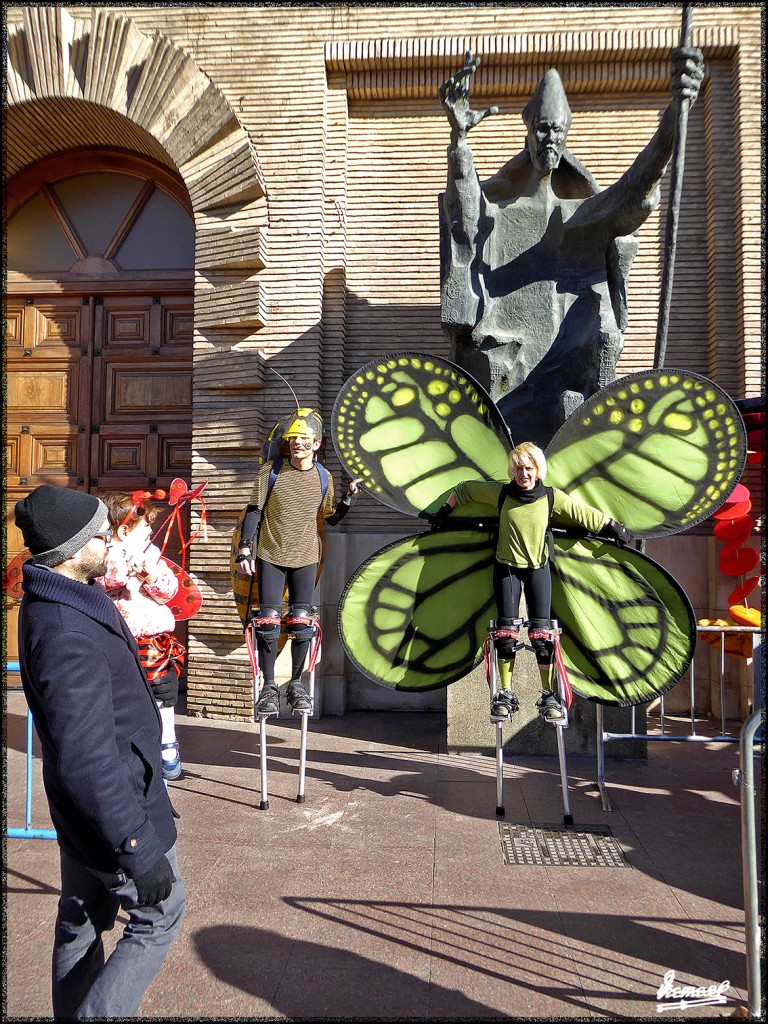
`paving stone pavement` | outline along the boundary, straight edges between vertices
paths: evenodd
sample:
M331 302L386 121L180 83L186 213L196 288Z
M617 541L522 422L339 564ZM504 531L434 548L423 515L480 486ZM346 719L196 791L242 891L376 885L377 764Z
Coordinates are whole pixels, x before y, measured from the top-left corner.
M570 797L575 829L607 825L621 852L620 866L560 866L505 862L500 825L563 825L563 809L558 762L550 757L515 759L504 764L504 818L497 816L495 762L490 756L446 754L444 715L418 712L361 712L322 719L309 726L305 802L297 802L300 724L282 719L268 729L269 809L261 810L258 725L177 716L184 774L169 790L180 815L178 853L189 901L183 931L139 1008L144 1019L396 1019L430 1020L561 1019L688 1019L729 1017L747 1002L739 791L731 775L739 763L738 743L648 743L648 759L605 761L612 811L602 810L594 759L569 757ZM6 838L4 1020L50 1019L50 951L58 891L58 855L55 840ZM6 692L6 827L25 826L26 706L22 692ZM656 996L669 970L678 985L711 986L730 981L725 1004L675 1009ZM38 757L33 760L32 827L50 828ZM114 931L105 939L108 951L117 939Z

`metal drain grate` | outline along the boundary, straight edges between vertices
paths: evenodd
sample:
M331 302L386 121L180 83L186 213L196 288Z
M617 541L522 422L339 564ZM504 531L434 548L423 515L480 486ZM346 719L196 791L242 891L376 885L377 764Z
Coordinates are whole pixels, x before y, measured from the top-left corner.
M498 823L505 864L516 864L540 866L630 867L618 843L607 826L582 826L577 829L554 825Z

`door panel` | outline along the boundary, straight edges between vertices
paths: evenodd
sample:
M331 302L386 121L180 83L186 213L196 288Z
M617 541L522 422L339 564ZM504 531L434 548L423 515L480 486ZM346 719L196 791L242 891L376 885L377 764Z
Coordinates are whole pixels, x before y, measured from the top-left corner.
M9 494L16 500L41 482L69 486L83 486L88 455L88 432L90 425L91 357L89 338L92 320L90 304L85 304L82 296L43 301L33 297L9 300L6 339L7 361L6 419L9 456L7 483Z
M191 295L82 295L12 296L6 302L7 401L6 406L7 466L6 474L7 562L23 549L23 540L13 521L15 502L42 482L90 491L168 488L176 476L191 483L192 361L193 304ZM17 605L7 605L7 660L17 660ZM168 541L167 556L180 561L177 531ZM173 509L160 501L156 530ZM177 636L186 643L187 623L178 623ZM188 537L189 511L183 509L183 529ZM163 542L164 529L156 542Z

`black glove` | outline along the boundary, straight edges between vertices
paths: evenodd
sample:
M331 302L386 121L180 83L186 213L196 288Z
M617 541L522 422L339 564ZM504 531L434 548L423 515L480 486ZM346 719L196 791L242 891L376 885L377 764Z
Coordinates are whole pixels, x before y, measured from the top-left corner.
M440 529L444 527L447 519L453 510L452 506L446 502L434 513L423 512L418 515L424 519L435 529Z
M612 519L609 519L600 530L599 535L614 540L622 547L630 544L634 539L633 535L623 524L619 523Z
M170 895L174 878L170 864L164 854L148 872L135 879L138 896L137 901L138 906L156 906Z

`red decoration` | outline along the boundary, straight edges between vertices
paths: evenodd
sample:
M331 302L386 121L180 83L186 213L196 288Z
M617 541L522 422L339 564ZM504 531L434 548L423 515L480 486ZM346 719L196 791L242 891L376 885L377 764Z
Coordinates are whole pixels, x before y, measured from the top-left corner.
M754 525L754 521L750 515L744 515L737 519L728 520L724 519L719 521L714 529L714 534L717 539L724 542L737 540L742 541L751 534Z
M722 508L728 508L736 504L750 499L751 495L749 490L743 483L737 483L730 493Z
M726 576L744 576L751 572L759 562L759 552L753 548L743 546L751 535L755 525L753 518L747 514L751 509L750 491L742 484L737 484L725 503L712 517L715 521L714 536L724 544L719 559L719 570ZM759 583L759 575L742 582L732 590L728 598L731 620L717 620L718 625L721 621L726 625L757 625L760 620L759 610L750 608L740 602L745 601ZM741 657L751 657L751 646L745 642L740 648L738 644L732 644L730 651L726 640L726 652ZM705 634L701 638L715 646L711 639ZM699 620L700 624L708 620Z
M207 524L207 513L204 500L200 496L207 485L207 480L190 492L186 483L181 478L176 478L171 482L169 497L169 502L173 510L156 531L152 540L158 536L163 528L167 526L161 545L161 553L165 551L173 526L176 526L179 534L182 563L181 568L186 569L187 550L202 530L204 540L208 541ZM199 497L201 507L200 514L200 525L193 535L188 541L184 538L180 514L181 506Z
M176 593L166 605L171 611L177 621L187 620L191 618L200 610L203 600L202 595L196 583L185 570L164 556L163 561L171 568L178 582L178 588Z
M729 607L729 612L733 620L738 624L755 627L759 627L761 623L761 616L760 609L756 608L749 608L743 605L733 605Z
M752 505L750 500L745 500L734 504L727 504L722 507L718 512L714 513L713 518L720 520L732 520L738 519L746 515L750 512Z
M720 571L726 576L742 576L752 571L759 561L759 554L756 550L751 548L738 547L728 552L724 550L721 554L719 562Z
M756 575L740 584L729 594L728 599L729 605L741 604L754 590L760 582L760 576Z
M31 558L31 553L25 549L15 556L3 572L2 583L3 594L9 599L17 601L21 601L23 596L22 583L22 565Z

